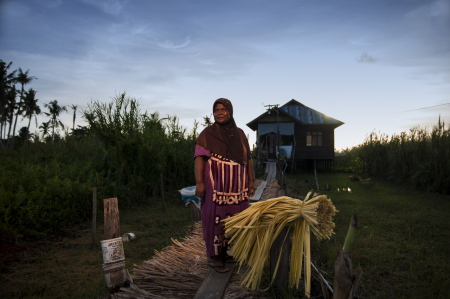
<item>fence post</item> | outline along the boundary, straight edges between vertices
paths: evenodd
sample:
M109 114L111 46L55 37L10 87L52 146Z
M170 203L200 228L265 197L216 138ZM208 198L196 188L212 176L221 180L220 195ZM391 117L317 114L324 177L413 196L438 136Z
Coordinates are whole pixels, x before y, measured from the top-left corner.
M120 237L120 224L119 217L118 202L117 198L111 198L109 199L104 199L104 239L106 240Z
M163 175L161 172L160 176L161 186L161 194L163 203L164 211L166 211L166 207L164 197L164 188L163 179Z
M118 202L117 198L111 198L107 199L104 199L104 239L106 240L118 238L120 237L120 223L118 206ZM125 281L123 269L124 265L124 261L122 265L115 265L113 269L108 270L108 266L104 264L103 269L104 273L109 275L109 282L105 275L106 280L107 279L107 284L112 286L120 285Z
M317 193L320 194L320 188L319 184L318 179L316 168L316 159L314 159L314 168L315 178L317 190L318 190Z
M272 279L279 257L280 259L278 267L274 281L274 286L278 292L288 294L289 266L289 235L285 241L285 237L288 231L288 227L284 227L280 233L273 243L270 252L270 279ZM280 252L282 253L280 258Z
M92 239L91 248L95 248L94 247L96 243L96 221L97 203L97 192L96 187L93 187L93 204L92 223Z

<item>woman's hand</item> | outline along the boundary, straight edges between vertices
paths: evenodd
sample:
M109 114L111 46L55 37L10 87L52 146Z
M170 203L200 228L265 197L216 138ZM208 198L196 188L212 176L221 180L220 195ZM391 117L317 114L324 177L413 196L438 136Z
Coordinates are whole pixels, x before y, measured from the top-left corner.
M196 183L196 188L195 195L199 197L203 197L205 194L205 187L204 183Z
M255 194L255 192L254 181L250 181L249 184L248 188L249 192L249 197L254 196Z

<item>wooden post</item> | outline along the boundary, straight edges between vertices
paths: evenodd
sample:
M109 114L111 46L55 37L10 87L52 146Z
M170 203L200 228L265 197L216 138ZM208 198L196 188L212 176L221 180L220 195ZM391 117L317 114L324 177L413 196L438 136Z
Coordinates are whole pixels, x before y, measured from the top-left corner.
M104 239L107 240L116 238L120 237L120 223L118 206L118 202L117 198L111 198L107 199L104 199ZM115 271L110 273L110 281L112 286L116 285L120 285L124 282L123 267L119 266Z
M320 192L320 191L318 179L316 168L316 159L314 159L314 169L315 177L316 185L318 192L319 194Z
M93 248L96 244L96 221L97 203L97 192L96 187L93 187L93 204L92 223L92 239L91 248Z
M166 209L164 197L164 188L163 179L163 175L161 172L160 176L161 186L161 193L163 204L164 211L166 211Z
M276 289L282 293L287 294L288 290L289 270L289 244L290 240L288 235L285 241L286 234L288 233L288 227L285 227L280 233L278 237L275 240L270 250L270 279L272 279L279 257L280 259L276 275L274 281L275 290ZM285 190L278 190L278 196L284 196L286 192ZM280 258L280 251L282 252Z
M295 191L296 179L294 179L292 186L292 193L295 193Z
M192 221L198 222L196 221L201 221L201 211L192 201L189 203L189 207L190 207Z
M118 203L117 198L110 198L108 199L104 199L104 239L106 240L120 237L120 229L119 216Z
M289 236L285 239L288 229L289 228L285 227L278 236L275 240L270 250L270 279L272 279L279 257L280 260L274 281L274 287L279 289L280 293L288 294L288 289L289 273L288 275L289 267ZM280 250L282 253L280 258Z

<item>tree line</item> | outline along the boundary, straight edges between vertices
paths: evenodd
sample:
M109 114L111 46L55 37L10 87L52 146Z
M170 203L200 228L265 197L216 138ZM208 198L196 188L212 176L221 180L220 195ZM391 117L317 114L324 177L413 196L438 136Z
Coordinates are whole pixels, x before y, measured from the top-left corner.
M438 123L431 128L423 128L416 126L407 131L390 136L386 134L373 132L367 135L363 143L353 148L344 150L347 154L336 159L337 167L346 167L362 178L374 177L386 179L395 183L432 192L444 194L450 194L450 127L443 122L439 116Z
M94 100L87 104L87 109L80 111L81 115L87 122L87 126L75 128L77 105L69 107L74 111L72 132L64 131L64 135L59 135L58 130L64 126L59 118L61 113L67 111L67 107L59 105L56 100L44 105L48 112L44 112L50 119L40 125L42 136L32 136L26 126L26 138L29 142L19 143L14 126L17 117L26 117L30 123L33 118L41 112L37 104L36 93L33 89L25 90L26 85L36 79L20 69L9 72L10 65L0 61L1 65L2 90L1 107L1 135L4 140L0 149L0 228L0 234L4 231L16 234L17 239L43 235L65 228L87 224L92 214L92 188L97 187L98 198L118 197L121 210L160 200L161 189L173 200L180 198L178 190L195 184L193 155L198 134L199 123L195 121L191 132L180 125L178 117L174 116L161 117L158 112L149 113L141 109L139 101L123 93L116 94L111 101L106 103ZM205 116L203 126L211 123L211 117ZM102 211L101 199L98 203L98 213ZM31 109L27 105L32 102L35 108ZM161 175L165 181L161 188Z
M59 136L59 129L64 130L65 126L59 118L61 113L68 112L67 107L59 105L57 99L44 104L44 108L48 110L43 112L38 104L39 99L36 97L37 91L32 88L26 90L25 87L37 78L29 74L29 70L24 72L20 67L17 70L11 71L12 62L7 63L0 59L0 128L1 146L13 149L16 138L21 141L27 143L30 138L54 139ZM48 121L42 123L39 127L42 136L37 135L30 133L30 128L31 122L34 116L37 128L38 126L36 117L42 113L49 117ZM18 136L16 136L17 122L20 116L23 120L28 118L28 125L18 130ZM71 105L70 107L73 111L73 123L72 132L75 132L75 122L77 109L77 105Z

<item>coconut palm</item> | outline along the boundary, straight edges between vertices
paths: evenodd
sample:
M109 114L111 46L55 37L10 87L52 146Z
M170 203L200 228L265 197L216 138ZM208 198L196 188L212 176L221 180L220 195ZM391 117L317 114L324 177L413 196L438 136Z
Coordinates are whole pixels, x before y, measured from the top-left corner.
M10 88L6 94L7 105L6 110L8 114L9 128L7 137L8 141L8 146L9 144L10 136L14 118L14 112L17 108L17 104L16 100L17 96L17 91L14 85L12 88Z
M16 70L8 74L8 70L12 64L11 61L8 65L0 59L0 105L1 127L1 131L0 136L6 133L6 122L7 124L9 114L7 110L8 102L7 97L7 93L10 88L14 85L15 81L15 76Z
M22 111L23 101L24 86L32 81L37 78L33 76L29 76L28 74L29 70L28 70L24 73L20 67L19 66L17 77L16 75L15 82L21 84L21 91L19 103L18 108L15 119L13 130L13 137L15 134L15 132L17 121L18 116L22 114L23 110ZM13 138L11 147L13 147L14 142Z
M44 140L47 135L48 135L49 131L49 122L45 122L40 125L42 126L39 126L39 128L42 133L42 137Z
M16 96L15 97L16 92L15 89L9 89L7 92L5 97L6 101L6 106L3 111L3 114L1 115L2 129L2 138L5 139L9 138L9 135L11 131L14 111L17 105L16 104L15 100ZM7 124L9 124L9 130L7 130Z
M18 133L18 137L21 142L21 144L26 143L27 143L29 139L34 137L34 134L29 132L28 128L24 126L24 127L21 128Z
M77 105L72 104L70 107L73 111L73 126L72 131L76 130L75 129L75 125L76 115Z
M27 128L29 133L29 130L31 122L32 117L35 116L36 125L37 127L37 117L41 112L40 107L37 105L38 99L35 98L36 94L36 91L31 88L25 93L25 95L23 105L24 115L22 119L22 120L25 118L29 118L29 122Z
M52 137L54 141L55 133L55 128L62 127L60 128L64 129L64 125L58 117L63 111L67 112L67 110L66 106L59 106L57 100L55 100L48 103L49 104L44 104L44 107L48 108L50 113L44 112L44 114L50 117L49 123L49 127L52 128Z

